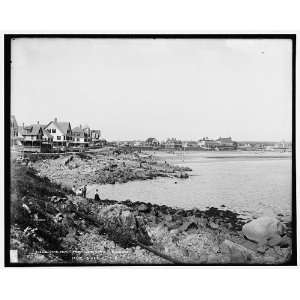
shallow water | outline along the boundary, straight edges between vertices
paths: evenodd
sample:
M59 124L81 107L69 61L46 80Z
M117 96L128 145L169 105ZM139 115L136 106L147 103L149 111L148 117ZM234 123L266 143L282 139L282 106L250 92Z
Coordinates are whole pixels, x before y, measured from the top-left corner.
M292 180L291 170L292 164L290 154L258 153L198 152L186 153L164 154L155 153L172 164L190 166L193 170L189 179L178 179L162 178L151 180L130 182L125 184L105 185L93 185L88 187L88 196L93 197L96 188L98 188L100 197L122 201L128 199L135 201L148 202L176 207L205 209L212 206L221 208L223 204L229 209L239 213L247 218L257 217L263 215L276 215L280 213L289 218L291 214Z

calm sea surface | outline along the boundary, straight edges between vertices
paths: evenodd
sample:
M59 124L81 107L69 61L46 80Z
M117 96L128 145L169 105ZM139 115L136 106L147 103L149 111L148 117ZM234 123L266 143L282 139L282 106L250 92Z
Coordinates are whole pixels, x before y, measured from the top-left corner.
M176 207L205 209L212 206L220 208L223 204L229 209L235 211L248 218L264 215L275 215L280 213L288 218L291 214L292 178L291 170L292 164L290 153L261 153L237 152L233 153L223 152L197 152L166 154L157 152L156 155L173 164L188 166L193 169L189 179L179 179L161 178L152 180L131 182L123 184L107 185L93 185L88 188L88 196L93 196L95 189L99 189L100 197L122 201L128 199L135 201L148 202Z

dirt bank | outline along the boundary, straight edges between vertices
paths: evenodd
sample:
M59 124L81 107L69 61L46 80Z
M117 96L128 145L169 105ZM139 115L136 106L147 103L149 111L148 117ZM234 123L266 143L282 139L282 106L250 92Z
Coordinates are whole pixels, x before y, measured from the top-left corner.
M176 209L171 207L155 205L148 203L126 201L121 203L108 199L97 202L74 195L68 190L38 175L35 170L21 165L13 165L12 179L11 220L11 244L10 249L18 250L19 262L30 263L65 263L130 264L169 264L173 263L168 257L180 263L191 264L283 264L288 261L291 253L290 238L283 246L269 247L263 254L255 243L250 242L244 239L240 231L244 221L238 215L226 209L222 210L211 208L205 211ZM137 243L139 240L162 255L155 254Z
M174 166L169 164L153 156L139 153L122 153L107 151L108 152L85 153L81 153L63 156L53 159L40 159L34 162L30 161L30 165L37 170L40 176L47 176L51 181L62 184L68 187L75 185L77 187L87 184L107 184L124 183L130 181L152 179L158 177L171 177L188 178L188 171L192 170L184 167Z

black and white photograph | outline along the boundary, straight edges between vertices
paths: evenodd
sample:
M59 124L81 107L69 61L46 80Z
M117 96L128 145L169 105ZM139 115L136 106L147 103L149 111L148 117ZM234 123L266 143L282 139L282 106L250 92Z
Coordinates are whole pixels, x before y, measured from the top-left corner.
M296 35L290 34L8 34L4 36L5 96L5 266L92 266L129 265L174 266L178 265L203 266L289 266L297 264L296 237L295 95Z

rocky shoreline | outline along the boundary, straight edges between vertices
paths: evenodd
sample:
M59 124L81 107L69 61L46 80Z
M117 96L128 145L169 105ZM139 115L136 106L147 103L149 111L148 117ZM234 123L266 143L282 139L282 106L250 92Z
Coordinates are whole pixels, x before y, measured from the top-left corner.
M188 172L192 170L186 167L174 166L151 155L147 155L135 152L127 153L112 151L103 151L94 153L84 153L72 154L65 156L59 156L55 159L51 158L45 159L39 159L34 162L30 162L30 166L37 170L40 176L47 176L51 181L62 184L68 187L76 186L77 187L87 184L106 184L125 183L129 181L153 179L159 177L189 178Z
M281 245L261 249L255 242L247 241L240 230L245 223L242 217L224 207L220 209L212 207L205 210L194 209L186 210L166 206L127 200L122 202L106 199L98 201L77 196L68 188L76 181L76 185L95 183L114 183L120 181L141 180L163 176L175 176L189 170L167 164L153 157L133 154L107 154L71 155L54 159L32 161L26 166L15 163L13 169L11 249L19 249L20 261L26 263L38 263L133 264L210 264L284 264L289 261L291 254L291 231L288 223L287 237ZM142 175L137 175L136 168L140 171Z

